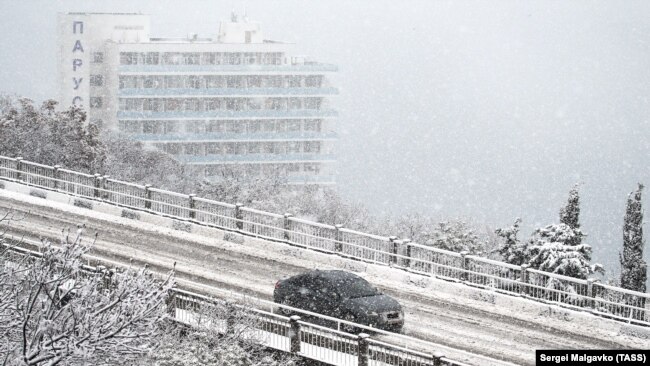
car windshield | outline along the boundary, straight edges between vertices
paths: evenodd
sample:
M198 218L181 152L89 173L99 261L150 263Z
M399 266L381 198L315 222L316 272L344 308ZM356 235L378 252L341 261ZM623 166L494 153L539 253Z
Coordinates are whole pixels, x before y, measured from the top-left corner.
M379 294L376 288L374 288L371 284L364 280L359 278L338 278L333 280L333 282L336 287L336 291L344 298L356 298L373 296Z

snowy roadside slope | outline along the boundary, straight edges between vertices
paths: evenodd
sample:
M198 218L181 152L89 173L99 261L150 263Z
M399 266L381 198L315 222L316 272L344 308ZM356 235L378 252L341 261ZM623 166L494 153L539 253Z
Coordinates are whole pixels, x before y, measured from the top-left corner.
M67 222L73 225L80 221L100 230L100 246L112 247L119 243L128 244L126 248L113 248L123 254L143 259L155 252L160 261L171 263L176 260L191 273L207 277L220 277L218 281L255 293L270 295L276 279L309 268L343 268L357 272L389 293L400 298L407 308L407 332L429 340L520 363L532 364L535 348L608 348L647 347L647 339L627 335L634 329L643 337L643 330L583 313L435 279L411 274L383 266L371 265L276 243L245 237L235 236L242 244L223 241L224 231L192 225L180 225L173 220L139 212L141 222L119 217L120 208L93 202L92 210L55 202L49 195L47 200L1 189L2 206L18 205L27 201L33 212L50 210L42 216L63 216L59 210L71 212ZM64 221L53 221L41 227L56 238ZM172 229L172 227L189 229L192 233ZM70 203L74 200L66 196L58 198L62 203L66 197ZM103 212L113 212L119 215L107 215ZM29 206L20 210L30 211Z

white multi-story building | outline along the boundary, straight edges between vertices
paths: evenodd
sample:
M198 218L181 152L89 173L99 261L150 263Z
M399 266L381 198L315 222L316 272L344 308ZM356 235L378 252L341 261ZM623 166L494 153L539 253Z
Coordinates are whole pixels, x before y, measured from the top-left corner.
M180 39L150 38L148 16L137 14L68 13L58 15L61 102L63 106L73 104L83 106L88 112L89 122L127 134L133 138L172 154L180 161L187 164L197 176L213 176L222 166L237 164L250 176L287 172L292 184L333 184L335 171L336 111L330 107L330 99L339 92L329 85L327 75L337 71L336 66L308 61L292 53L293 44L265 40L258 23L231 17L230 21L221 22L216 39L199 38L195 35Z

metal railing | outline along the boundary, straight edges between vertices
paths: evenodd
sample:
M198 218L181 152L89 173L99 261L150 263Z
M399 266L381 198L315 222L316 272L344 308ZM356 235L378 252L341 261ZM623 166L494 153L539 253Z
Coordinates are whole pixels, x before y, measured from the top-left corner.
M170 319L183 324L194 327L202 325L210 327L223 334L237 330L248 338L253 339L267 347L308 358L332 365L346 366L350 365L367 366L373 365L400 366L468 366L468 365L448 358L440 353L428 354L371 338L367 333L356 334L348 333L340 330L343 324L353 325L359 329L378 334L393 334L366 326L232 292L227 292L228 299L218 299L172 287L167 299L167 313ZM14 245L2 244L4 267L18 266L38 260L43 254ZM110 278L114 269L109 269L96 262L95 266L81 265L82 272L91 276L98 275L106 275ZM303 321L299 315L283 316L287 312L300 314L311 321ZM245 316L237 317L237 310L242 310ZM397 335L402 338L416 340L407 336ZM152 271L152 275L163 276ZM328 324L326 326L314 323ZM242 324L245 328L242 332Z
M397 268L420 274L464 283L469 285L540 301L553 303L622 321L643 325L650 325L650 294L631 291L602 284L592 280L583 280L530 269L526 265L518 266L462 253L451 252L414 243L407 239L399 240L395 237L385 237L350 230L337 225L328 225L295 218L288 214L280 215L250 208L197 197L114 180L106 176L86 174L24 161L20 158L11 158L0 156L0 179L11 181L60 192L199 224L237 232L242 234L286 243L292 245Z
M226 303L222 300L212 298L179 289L174 289L168 305L171 317L175 320L191 326L197 325L200 318L206 318L202 310L213 306L240 307L251 313L248 334L265 346L298 355L332 365L351 365L368 366L372 365L401 366L405 365L420 366L467 366L466 364L450 359L440 353L428 354L374 339L365 333L353 334L338 330L342 324L348 323L372 333L390 333L295 308L248 297L236 299L244 302L246 306L233 303ZM214 325L224 332L231 332L230 327L236 327L238 323L230 322L226 319L217 321ZM303 321L300 315L285 316L278 314L287 311L299 313L311 321ZM314 324L318 322L328 324L328 326ZM260 309L269 306L269 310ZM207 314L213 313L208 310Z

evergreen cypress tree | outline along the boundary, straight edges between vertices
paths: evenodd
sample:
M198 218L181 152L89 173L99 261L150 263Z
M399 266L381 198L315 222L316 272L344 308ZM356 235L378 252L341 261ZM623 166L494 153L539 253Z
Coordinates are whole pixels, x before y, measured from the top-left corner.
M642 292L646 292L647 269L647 265L643 258L644 241L642 228L643 216L642 205L641 200L643 185L639 184L638 189L630 194L628 198L623 230L623 252L619 254L621 269L621 287L631 290Z
M580 212L578 186L576 183L569 193L569 197L566 206L560 210L560 223L566 225L575 231L576 235L571 237L569 241L565 243L567 245L576 246L581 244L584 234L580 231L579 216Z
M574 229L580 229L579 218L580 209L579 206L579 201L578 184L575 184L573 188L569 191L569 197L566 206L560 210L560 222L569 226Z

